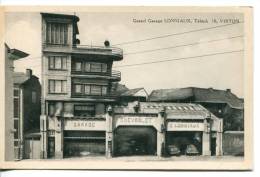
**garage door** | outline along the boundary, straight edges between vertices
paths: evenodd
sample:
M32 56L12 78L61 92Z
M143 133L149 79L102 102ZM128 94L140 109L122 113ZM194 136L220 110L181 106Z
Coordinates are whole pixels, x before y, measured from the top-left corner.
M156 145L157 131L152 127L136 127L126 126L124 127L120 126L115 130L114 135L114 155L116 156L120 156L141 155L156 155Z
M88 131L90 132L84 131L65 131L64 134L64 157L75 157L94 156L105 155L105 131L95 132Z

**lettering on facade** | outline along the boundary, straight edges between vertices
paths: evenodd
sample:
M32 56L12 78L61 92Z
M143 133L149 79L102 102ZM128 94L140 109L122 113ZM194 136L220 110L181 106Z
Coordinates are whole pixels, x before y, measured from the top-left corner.
M184 122L168 122L167 127L167 131L204 131L204 125L203 123L191 122L193 123L188 122L190 123Z
M130 123L137 124L135 123L139 124L137 123L144 124L149 124L149 126L152 122L152 120L153 118L146 117L148 118L142 117L123 117L118 119L119 123L121 123L132 124Z
M89 131L87 130L98 131L105 131L106 126L106 122L104 121L97 121L81 120L66 120L64 126L64 130L82 130Z
M78 127L95 127L95 122L74 122L74 124L73 124L75 128Z

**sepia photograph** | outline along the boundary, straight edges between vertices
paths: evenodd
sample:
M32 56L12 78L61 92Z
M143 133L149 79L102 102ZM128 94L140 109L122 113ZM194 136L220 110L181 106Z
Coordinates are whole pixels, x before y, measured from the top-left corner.
M102 7L53 7L10 7L0 8L0 25L3 30L3 58L1 58L4 71L3 83L1 89L4 89L4 117L1 117L1 159L0 168L5 169L116 169L175 170L248 170L252 169L252 72L252 8L248 7Z

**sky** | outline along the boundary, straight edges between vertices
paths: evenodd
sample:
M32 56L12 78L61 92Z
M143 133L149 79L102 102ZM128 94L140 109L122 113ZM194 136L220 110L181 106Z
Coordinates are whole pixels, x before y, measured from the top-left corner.
M244 52L227 53L220 55L192 58L184 60L179 60L143 65L121 67L127 65L173 59L205 55L233 51L242 50L244 46L242 37L227 39L226 38L243 35L243 23L216 28L160 38L121 45L116 45L124 42L141 40L161 36L217 26L227 24L220 22L220 19L238 19L243 22L243 14L235 13L228 13L222 14L214 13L144 13L140 12L136 13L126 12L117 13L113 12L99 13L101 12L75 12L80 19L78 25L80 34L78 36L82 45L98 45L103 46L104 40L109 40L111 45L115 45L123 49L125 55L123 61L114 62L114 70L119 70L122 74L121 84L125 84L129 88L135 88L144 87L149 92L155 89L191 87L198 87L207 88L212 87L216 89L231 89L238 97L243 97L243 85L244 81L243 74ZM22 59L15 62L15 71L24 72L26 68L31 68L36 76L40 77L41 71L41 18L40 13L34 12L27 13L21 12L10 12L6 14L6 36L6 42L11 48L15 48L26 52L30 54L27 58ZM179 23L175 22L167 23L149 23L148 19L158 20L171 19L192 19L193 23ZM188 44L197 42L201 44L195 45L168 49L130 55L129 53ZM195 23L194 18L208 21L208 23ZM135 23L132 19L142 20L146 19L146 23ZM224 40L207 43L205 41L213 40L224 39ZM216 19L218 23L213 23L211 19Z

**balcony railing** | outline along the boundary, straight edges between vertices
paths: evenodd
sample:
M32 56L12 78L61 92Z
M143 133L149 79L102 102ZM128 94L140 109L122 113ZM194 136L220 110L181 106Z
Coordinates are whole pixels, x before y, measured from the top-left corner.
M74 69L72 69L71 73L75 75L77 75L77 77L89 77L87 76L92 77L90 76L95 77L109 77L109 79L117 81L120 81L121 79L121 73L120 71L112 70L112 72L90 72L82 71L78 71Z
M73 45L73 48L80 51L85 52L99 54L107 55L111 55L116 56L122 58L123 56L123 50L119 48L115 47L96 46L88 45Z
M45 50L54 50L63 51L63 50L67 52L69 51L68 48L70 48L72 52L83 54L98 54L112 56L114 60L119 60L123 59L123 51L121 48L113 47L107 46L109 47L103 46L84 45L72 45L72 46L69 44L57 44L47 43L43 43L42 46L44 49Z

